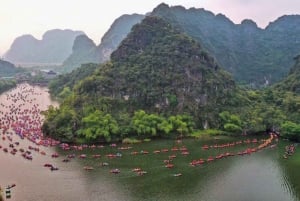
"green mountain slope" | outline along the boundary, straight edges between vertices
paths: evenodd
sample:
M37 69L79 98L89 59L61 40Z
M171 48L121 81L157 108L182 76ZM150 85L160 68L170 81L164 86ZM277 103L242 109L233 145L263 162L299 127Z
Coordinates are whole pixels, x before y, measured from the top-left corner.
M275 91L276 90L283 91L287 91L296 93L300 95L300 55L299 55L294 58L295 62L294 66L292 67L288 76L280 82L274 86Z
M206 52L201 47L196 41L174 30L170 24L156 17L148 17L140 24L136 25L126 39L124 39L119 47L111 56L111 64L106 67L106 71L99 71L98 77L105 77L104 82L95 82L96 91L91 91L102 96L113 97L122 100L126 97L128 98L128 104L133 110L142 109L147 111L167 113L188 113L202 120L202 108L213 109L216 104L222 105L226 104L228 94L232 93L235 87L234 82L230 76L220 68L214 59ZM82 88L83 93L87 93L91 89L85 88L83 83ZM93 84L90 80L88 83Z
M215 15L212 13L203 9L196 9L194 8L186 9L180 6L170 7L166 4L162 4L153 10L152 15L159 16L167 20L178 29L184 32L202 44L204 48L208 50L220 63L226 70L232 73L234 77L238 82L254 86L259 86L276 82L283 78L287 74L292 63L292 58L300 52L300 45L294 45L300 42L298 38L300 31L299 22L300 24L300 15L283 16L271 23L264 29L258 28L256 24L250 20L245 20L240 24L235 24L222 14Z
M233 105L232 98L236 91L235 83L229 74L221 69L215 60L193 39L173 29L170 24L158 17L146 17L141 23L134 26L132 30L122 42L118 49L111 54L111 61L101 66L91 75L80 81L74 87L71 95L65 99L60 108L48 111L47 119L43 127L45 132L60 138L67 139L74 137L74 133L91 137L94 131L88 129L99 123L87 124L95 120L111 122L118 125L122 135L134 135L136 131L130 122L136 112L142 110L148 113L166 117L174 115L187 115L191 117L198 127L218 126L217 115L225 108ZM102 135L109 136L110 130Z

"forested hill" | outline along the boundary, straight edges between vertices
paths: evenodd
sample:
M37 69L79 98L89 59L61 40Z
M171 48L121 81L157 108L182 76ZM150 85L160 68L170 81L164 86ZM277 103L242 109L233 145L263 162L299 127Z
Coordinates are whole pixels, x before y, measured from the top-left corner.
M199 44L191 38L174 30L170 24L158 17L147 17L141 23L134 26L128 37L124 39L119 47L111 56L111 64L106 66L106 70L102 71L96 76L105 77L100 83L95 80L96 85L92 93L99 93L99 96L113 97L122 100L126 97L128 105L132 111L142 109L151 112L160 112L168 114L187 113L198 119L198 123L204 121L203 114L205 110L213 109L217 112L216 104L223 105L227 104L229 94L231 94L235 88L235 84L230 75L221 69L217 63L208 53L203 50ZM85 93L90 90L83 84L81 89ZM90 80L87 80L89 85L92 84ZM208 112L206 116L213 115L213 111L210 115Z
M275 89L281 91L285 91L297 93L299 96L300 94L300 55L299 55L294 58L295 63L293 67L292 67L288 76L280 82L273 87Z
M292 58L299 54L300 50L299 40L300 28L300 15L283 16L271 23L264 29L257 27L256 23L250 20L245 20L240 24L235 24L225 16L221 14L216 15L203 9L196 9L194 8L186 9L180 6L170 7L165 4L161 4L153 10L152 15L163 17L178 29L184 32L198 41L214 56L227 71L231 72L237 81L246 84L250 84L255 86L264 84L273 83L278 81L288 74L289 69L292 65Z
M50 109L47 113L47 118L43 127L44 132L60 139L71 140L77 135L86 137L88 139L96 139L102 136L107 140L111 140L111 135L117 132L124 137L129 135L133 136L138 135L141 131L137 122L133 123L134 117L143 120L135 115L144 115L143 111L152 115L153 124L161 123L162 119L174 115L187 115L185 119L196 123L196 127L218 126L217 117L222 110L234 104L231 99L236 90L235 83L229 74L223 70L211 56L202 49L201 45L191 38L173 29L171 25L162 19L154 16L144 18L141 23L134 26L132 30L122 42L116 51L112 53L110 61L99 68L91 75L78 82L70 94L62 103L59 109ZM179 129L174 126L161 128L161 133ZM186 123L180 124L190 129L192 124ZM182 123L183 117L173 117ZM64 83L57 81L57 85ZM158 131L151 131L153 135ZM107 124L101 125L104 120ZM92 123L95 119L98 123ZM100 130L96 130L103 126Z

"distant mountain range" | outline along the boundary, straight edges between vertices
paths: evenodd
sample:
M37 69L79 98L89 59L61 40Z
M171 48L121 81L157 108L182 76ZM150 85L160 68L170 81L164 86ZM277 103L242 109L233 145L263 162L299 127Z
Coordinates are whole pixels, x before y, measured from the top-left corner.
M252 20L245 19L241 24L235 24L225 16L221 14L216 15L209 11L194 8L186 9L180 6L170 7L165 4L160 4L149 15L161 17L172 24L176 29L187 34L202 44L204 48L214 56L221 66L225 68L228 72L232 73L235 79L240 83L249 85L254 87L271 84L277 82L287 75L292 64L292 59L300 53L300 40L298 37L300 33L300 16L296 15L283 16L272 22L264 29L259 28ZM108 60L112 51L115 50L130 30L133 25L140 22L145 17L142 15L125 15L116 20L103 38L99 46L94 46L83 53L79 50L86 49L84 45L77 47L70 57L76 58L76 62L71 62L75 59L67 59L64 63L65 66L69 66L68 69L73 69L86 61L91 62L97 62L101 63ZM122 29L123 33L119 33Z
M76 36L84 34L84 32L80 31L54 29L48 31L43 35L42 40L38 40L31 35L24 35L19 37L15 39L9 50L4 55L5 60L9 61L16 64L32 64L55 63L60 64L71 54L72 50L73 43Z
M86 36L81 36L83 35L77 37L74 42L72 54L63 62L63 67L66 71L70 71L84 63L102 63L110 59L110 54L117 48L120 43L127 35L131 31L132 26L140 22L144 17L144 15L134 14L130 15L123 15L115 20L107 32L103 36L100 45L96 46L93 41Z
M8 77L13 76L17 73L23 72L25 71L21 68L18 68L13 64L7 61L1 60L0 58L0 77Z
M188 35L199 42L218 62L224 69L233 74L234 79L240 83L256 87L271 84L277 82L287 75L292 65L292 59L300 53L300 41L299 37L300 33L300 15L295 15L283 16L272 22L264 29L257 27L256 23L251 20L245 20L240 24L235 24L225 16L221 14L216 15L209 11L194 8L186 9L180 6L169 7L167 4L159 4L149 15L160 17L172 24L176 29ZM98 45L97 45L81 31L61 30L52 30L45 33L42 40L40 41L29 35L22 36L16 39L9 50L5 55L6 60L16 63L63 63L62 68L62 72L69 72L84 63L102 63L110 59L110 54L116 49L131 30L134 25L140 22L146 16L142 15L134 14L132 15L124 15L115 20Z

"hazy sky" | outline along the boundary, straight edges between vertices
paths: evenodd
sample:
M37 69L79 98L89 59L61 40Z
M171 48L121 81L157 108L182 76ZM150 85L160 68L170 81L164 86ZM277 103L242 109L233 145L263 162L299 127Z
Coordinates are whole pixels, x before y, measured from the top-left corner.
M134 14L132 13L144 14L151 11L159 4L163 2L169 4L170 6L181 5L187 8L193 7L198 8L203 8L211 11L216 14L223 13L235 23L239 23L244 19L253 19L259 26L263 28L270 22L285 14L300 14L300 0L0 0L0 23L1 27L0 34L0 55L4 54L9 48L15 38L25 34L31 34L39 40L45 31L58 28L63 29L82 30L98 45L102 36L108 29L114 20L123 14Z

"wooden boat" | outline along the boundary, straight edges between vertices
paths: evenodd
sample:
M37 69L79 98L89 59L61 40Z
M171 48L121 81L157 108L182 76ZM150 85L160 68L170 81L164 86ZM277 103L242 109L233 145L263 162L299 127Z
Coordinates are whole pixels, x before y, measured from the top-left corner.
M161 152L165 153L169 151L168 149L162 149Z
M110 173L117 174L121 173L120 172L120 170L118 169L114 169L110 170Z
M52 158L56 158L59 157L58 153L55 153L51 155Z
M116 158L117 157L116 154L107 154L106 157L111 158Z
M160 150L156 150L152 152L155 154L157 154L161 152Z
M135 168L131 170L133 171L131 172L139 172L143 170L140 168Z
M99 165L103 167L105 166L108 166L110 164L106 162L103 162Z
M92 155L92 158L100 158L102 156L99 154L96 154Z
M140 152L134 151L130 153L132 154L130 155L136 155Z
M43 167L52 167L54 165L47 163L43 165L45 166Z
M203 148L201 149L205 150L209 149L209 146L207 145L205 145L201 147Z
M182 173L177 173L172 175L175 177L183 176L182 175Z
M211 162L215 160L214 159L213 157L209 157L207 160L207 162Z
M143 150L139 153L144 154L149 154L149 152L144 150Z
M136 173L139 175L137 176L142 176L148 173L145 171L140 171Z
M57 167L52 166L53 167L50 167L51 172L52 171L56 171L60 169Z
M171 168L175 167L174 166L174 164L168 163L170 164L166 164L165 167L170 169Z
M89 171L94 170L94 168L90 166L84 166L83 169Z
M83 159L87 157L86 154L83 154L79 155L79 158Z

